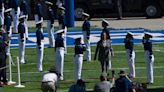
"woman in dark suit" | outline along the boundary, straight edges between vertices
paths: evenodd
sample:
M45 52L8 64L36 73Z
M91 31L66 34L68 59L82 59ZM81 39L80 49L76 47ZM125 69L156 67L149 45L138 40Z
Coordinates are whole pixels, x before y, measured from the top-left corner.
M101 38L100 41L98 41L95 54L94 60L96 60L97 54L98 52L98 60L100 61L101 65L102 73L107 73L108 68L109 64L109 55L113 53L112 52L111 39L107 39L109 38L106 32L102 32L101 34Z

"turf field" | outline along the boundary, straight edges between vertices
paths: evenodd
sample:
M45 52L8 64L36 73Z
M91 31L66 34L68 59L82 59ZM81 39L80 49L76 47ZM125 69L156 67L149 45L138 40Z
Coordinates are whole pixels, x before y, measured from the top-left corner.
M44 72L37 72L36 67L36 50L35 48L33 49L26 49L26 53L25 57L26 61L26 64L21 65L21 76L22 84L25 85L25 88L15 88L14 85L2 87L0 88L0 92L41 92L40 87L42 76L45 72L46 73L49 68L53 66L55 62L54 59L54 48L45 48L44 58L43 65ZM154 44L153 46L154 56L155 54L154 74L155 81L153 85L148 86L149 90L148 92L164 92L164 56L163 58L164 52L164 44ZM73 82L74 77L73 71L74 73L73 58L74 52L73 47L69 47L68 50L68 54L65 55L64 68L64 81L61 81L57 92L67 92L69 87L71 86ZM84 62L83 64L82 77L86 83L87 90L90 91L93 89L95 83L99 82L100 68L100 63L97 61L93 61L91 62ZM143 82L141 83L146 82L146 72L144 59L143 48L141 44L137 44L139 45L135 45L136 57L136 63L135 61L136 67L136 79L133 81ZM112 59L112 67L118 74L118 72L121 68L125 68L128 72L127 64L125 56L125 52L124 47L123 45L113 45L114 52L115 56ZM14 63L16 63L16 58L18 55L18 49L12 49L11 52ZM17 82L17 75L16 66L13 66L13 80ZM92 58L93 58L95 50L95 46L94 46L90 49L92 49ZM111 72L109 69L109 77L111 76Z

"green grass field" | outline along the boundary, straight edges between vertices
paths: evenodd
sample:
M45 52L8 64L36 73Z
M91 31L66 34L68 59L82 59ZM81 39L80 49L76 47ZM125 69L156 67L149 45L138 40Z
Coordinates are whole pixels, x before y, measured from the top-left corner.
M44 57L43 66L44 72L37 72L36 65L36 50L35 48L33 49L26 49L26 53L25 58L26 60L26 64L21 65L21 76L22 84L26 86L25 88L15 88L14 85L2 87L0 88L0 92L41 92L40 87L42 76L49 68L53 66L55 62L54 59L55 59L54 54L54 48L46 48L44 53ZM164 92L164 56L164 44L153 44L153 49L155 57L154 70L154 75L155 81L153 85L148 86L149 90L148 92ZM60 84L58 88L58 92L67 92L68 88L72 85L74 77L73 71L74 73L73 58L74 52L73 47L69 47L68 50L68 54L65 55L64 68L64 78L65 80L60 82ZM86 83L87 90L92 90L95 84L95 83L99 82L100 69L100 63L97 61L93 61L91 62L84 62L83 64L82 77ZM135 61L136 69L136 77L135 81L142 82L146 82L146 72L144 58L143 49L142 45L135 45L136 57L136 63ZM118 74L118 71L122 68L124 68L128 70L127 64L125 56L125 50L123 45L113 45L113 47L115 55L112 59L112 67ZM18 49L12 49L11 52L15 65L16 63L16 58L18 55ZM13 80L17 82L17 70L16 72L17 67L13 65L12 70L13 68ZM95 50L95 46L93 46L92 49L92 58L93 58ZM109 74L111 74L111 72L109 69Z

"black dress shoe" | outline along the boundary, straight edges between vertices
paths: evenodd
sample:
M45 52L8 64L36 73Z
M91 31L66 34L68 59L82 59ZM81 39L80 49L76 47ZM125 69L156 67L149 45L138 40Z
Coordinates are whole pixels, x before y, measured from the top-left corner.
M154 83L147 82L146 84L150 85Z

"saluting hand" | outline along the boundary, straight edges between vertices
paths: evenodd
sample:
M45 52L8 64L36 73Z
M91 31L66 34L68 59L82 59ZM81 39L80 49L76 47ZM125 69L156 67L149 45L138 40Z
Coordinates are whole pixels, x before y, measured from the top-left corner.
M152 55L150 55L149 58L152 59Z
M23 38L21 41L22 42L24 42Z
M130 54L130 59L132 56L132 54Z
M90 38L88 35L87 39L89 40Z

